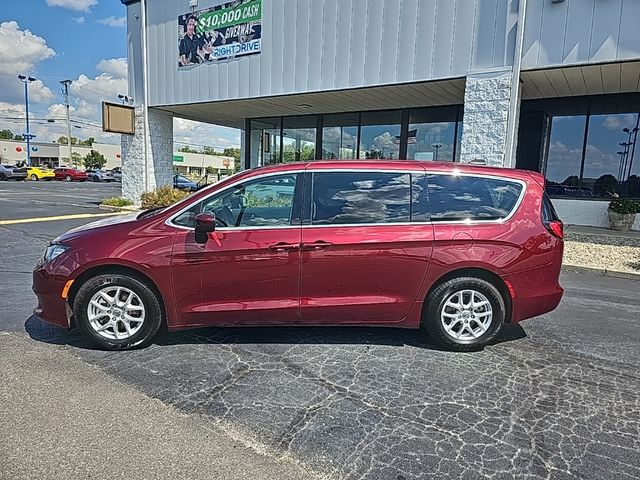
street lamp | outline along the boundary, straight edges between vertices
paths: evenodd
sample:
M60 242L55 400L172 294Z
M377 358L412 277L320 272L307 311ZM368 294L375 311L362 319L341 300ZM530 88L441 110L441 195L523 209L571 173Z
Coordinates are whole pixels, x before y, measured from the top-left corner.
M628 143L632 144L631 156L628 165L627 180L631 175L633 162L635 153L635 149L637 141L638 132L640 128L637 126L631 129L627 128L623 128L623 132L628 133L629 137ZM632 143L631 138L632 134L634 138Z
M438 161L438 155L439 149L444 145L440 143L434 143L433 145L432 143L432 148L435 150L434 161Z
M19 80L24 83L25 97L26 123L26 133L22 137L26 140L27 146L27 165L31 167L31 157L30 140L36 136L31 134L30 135L29 124L29 120L28 97L28 84L36 80L34 77L22 75L18 75Z

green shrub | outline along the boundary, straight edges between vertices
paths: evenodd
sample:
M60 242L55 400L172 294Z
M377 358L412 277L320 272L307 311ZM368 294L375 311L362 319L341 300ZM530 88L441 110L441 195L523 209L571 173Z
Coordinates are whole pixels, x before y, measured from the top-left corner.
M110 198L107 198L102 201L102 205L104 205L120 207L133 205L133 202L131 200L121 197L114 197Z
M640 213L640 202L628 199L617 199L610 202L608 209L614 213L623 214L635 214Z
M160 187L155 190L143 193L141 196L142 209L146 209L169 206L181 200L190 195L190 192L175 189L170 185L166 185L161 187Z

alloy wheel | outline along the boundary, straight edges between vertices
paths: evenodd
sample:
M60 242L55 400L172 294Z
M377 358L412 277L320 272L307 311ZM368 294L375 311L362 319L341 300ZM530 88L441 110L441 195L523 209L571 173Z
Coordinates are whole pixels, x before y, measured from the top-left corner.
M485 333L489 328L491 324L493 316L493 310L490 302L486 296L476 290L468 289L464 289L456 292L449 296L444 303L441 314L441 322L446 333L452 338L456 340L468 341L477 339Z
M91 299L87 307L87 316L90 326L98 335L111 340L122 340L130 338L140 330L145 320L145 307L139 296L129 288L111 285L98 290Z

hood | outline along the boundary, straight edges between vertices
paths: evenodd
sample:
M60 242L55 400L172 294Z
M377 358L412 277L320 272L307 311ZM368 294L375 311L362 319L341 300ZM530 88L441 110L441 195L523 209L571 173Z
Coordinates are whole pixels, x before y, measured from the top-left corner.
M137 217L141 214L140 210L135 212L124 214L114 214L114 217L109 217L80 226L67 231L67 232L58 237L54 242L69 240L78 236L83 233L100 228L115 225L137 221Z

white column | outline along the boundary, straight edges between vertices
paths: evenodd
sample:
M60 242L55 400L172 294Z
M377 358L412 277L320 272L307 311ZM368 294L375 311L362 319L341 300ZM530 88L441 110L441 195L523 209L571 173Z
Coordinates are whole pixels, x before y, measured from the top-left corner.
M141 106L135 110L135 135L121 135L122 169L123 174L122 183L123 196L131 200L136 204L140 204L140 196L143 192L152 190L160 186L171 184L173 171L172 159L173 151L173 118L171 114L164 111L148 108L148 131L145 131L144 110Z
M464 106L464 112L460 162L467 163L476 159L483 159L488 166L512 166L507 150L511 144L508 140L507 135L517 135L517 128L509 128L509 122L517 122L517 115L509 115L510 103L512 99L512 72L510 68L504 70L468 74L466 80Z

